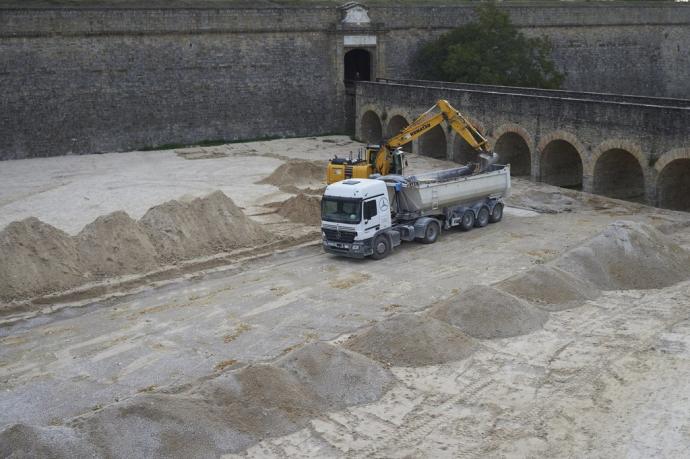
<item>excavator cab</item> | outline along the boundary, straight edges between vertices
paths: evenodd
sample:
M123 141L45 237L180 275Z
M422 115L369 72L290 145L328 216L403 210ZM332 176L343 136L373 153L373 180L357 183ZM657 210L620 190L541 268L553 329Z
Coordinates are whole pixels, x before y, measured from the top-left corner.
M367 178L372 175L375 167L376 160L376 156L379 146L377 145L367 145L367 147L358 151L357 157L353 157L352 152L349 158L341 158L337 156L330 160L327 169L326 179L328 184L352 178Z

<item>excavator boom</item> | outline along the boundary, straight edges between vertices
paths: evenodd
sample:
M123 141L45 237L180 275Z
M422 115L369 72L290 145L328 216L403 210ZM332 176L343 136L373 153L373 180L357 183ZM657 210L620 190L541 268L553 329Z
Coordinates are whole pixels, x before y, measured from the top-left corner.
M366 178L375 173L386 175L390 173L402 175L404 162L400 148L418 138L445 121L459 135L471 146L477 151L484 164L481 170L488 164L495 162L497 158L495 154L487 150L487 140L461 113L451 106L448 101L442 99L412 122L399 133L381 144L377 149L367 148L364 158L345 166L341 160L336 164L335 159L328 164L327 183L331 183L348 178Z

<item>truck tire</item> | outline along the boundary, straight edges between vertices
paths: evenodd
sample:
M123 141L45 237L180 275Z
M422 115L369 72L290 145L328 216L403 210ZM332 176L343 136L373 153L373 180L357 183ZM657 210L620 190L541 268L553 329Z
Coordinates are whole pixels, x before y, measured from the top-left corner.
M492 212L489 218L489 222L492 223L500 222L503 216L503 204L499 203L497 203L494 207Z
M371 258L377 260L385 258L390 253L391 247L390 241L388 237L382 234L381 234L375 238L373 246L373 252Z
M474 226L479 228L484 227L489 223L490 215L489 211L487 207L481 207L481 208L478 213L475 221Z
M471 210L466 210L462 217L461 221L459 227L460 225L461 230L466 231L468 231L472 229L474 225L475 221L475 215L473 211Z
M422 239L422 243L427 244L432 244L437 240L440 233L440 228L438 223L434 221L430 221L426 226L424 236Z

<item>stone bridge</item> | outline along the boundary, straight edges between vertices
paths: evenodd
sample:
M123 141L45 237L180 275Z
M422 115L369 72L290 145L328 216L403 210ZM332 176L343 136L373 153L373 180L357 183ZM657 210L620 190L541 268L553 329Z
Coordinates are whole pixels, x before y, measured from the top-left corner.
M396 133L441 98L446 99L470 119L486 137L503 162L511 164L513 175L527 177L550 184L673 209L690 211L690 100L565 91L406 80L379 80L358 83L356 91L356 136L363 141L377 142ZM408 151L439 158L451 159L463 164L474 157L473 149L461 138L444 126L438 126L406 147Z

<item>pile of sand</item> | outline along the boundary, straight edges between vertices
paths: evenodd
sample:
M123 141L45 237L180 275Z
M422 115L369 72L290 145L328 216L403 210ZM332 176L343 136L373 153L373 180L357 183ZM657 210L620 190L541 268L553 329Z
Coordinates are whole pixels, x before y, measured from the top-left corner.
M77 236L73 237L35 218L11 223L0 232L0 301L20 300L67 290L95 280L128 274L142 274L160 267L162 263L170 263L258 245L270 240L270 234L250 219L223 192L217 191L205 197L186 202L171 201L152 208L137 223L124 212L116 212L99 218L86 226Z
M98 457L128 458L135 457L217 457L225 453L237 452L257 442L258 438L242 432L233 425L234 415L226 407L213 404L201 397L188 395L148 394L136 396L126 401L109 406L97 412L75 420L71 425L78 435L83 438L85 443L98 450Z
M327 162L321 161L291 160L281 165L270 175L264 179L260 180L257 184L268 184L273 185L286 192L294 192L307 189L311 192L316 193L325 183Z
M322 343L315 343L293 352L282 358L275 364L256 364L220 376L204 383L197 389L187 393L173 394L144 394L78 419L71 425L87 443L96 447L102 455L110 457L217 457L223 454L238 452L265 438L285 435L305 427L310 419L321 415L327 410L373 401L381 397L392 383L392 375L379 364L363 356Z
M515 275L493 285L494 286L517 297L530 302L548 311L558 311L582 305L586 301L595 299L600 295L600 291L589 283L550 265L539 265L526 272Z
M80 440L72 429L64 427L39 427L20 424L15 424L4 429L0 434L0 457L11 459L16 458L56 458L97 457L96 450Z
M548 319L548 313L536 308L513 296L502 291L489 286L476 285L469 288L445 303L434 307L430 312L431 316L457 327L468 335L477 338L503 338L516 336L533 332L541 328Z
M307 195L302 192L296 196L292 197L285 201L270 205L277 208L277 213L282 216L293 222L316 226L320 226L321 222L321 201L320 197Z
M382 397L394 380L392 376L381 364L360 354L339 348L335 346L323 343L311 343L298 350L294 351L277 361L276 365L288 371L300 380L302 384L319 397L328 403L330 408L339 408L371 402Z
M464 359L471 355L478 347L477 342L449 324L432 318L419 316L412 314L400 314L377 324L352 338L346 343L346 347L367 356L384 363L396 366L420 366L437 364Z
M158 266L156 250L141 226L124 212L120 211L98 218L83 228L76 238L79 253L81 257L82 267L86 272L99 277L115 276L124 274L150 271Z
M8 300L29 295L41 295L76 286L86 281L75 240L65 233L33 217L17 222L12 222L0 232L0 300Z
M210 255L243 247L248 247L267 241L270 235L258 224L249 219L232 200L219 190L205 197L194 199L189 203L173 200L149 209L139 222L153 244L160 259L167 262Z
M649 289L662 288L690 278L690 254L656 229L646 224L627 221L620 221L611 225L602 232L580 246L565 253L553 262L554 266L598 287L603 290L636 289Z

